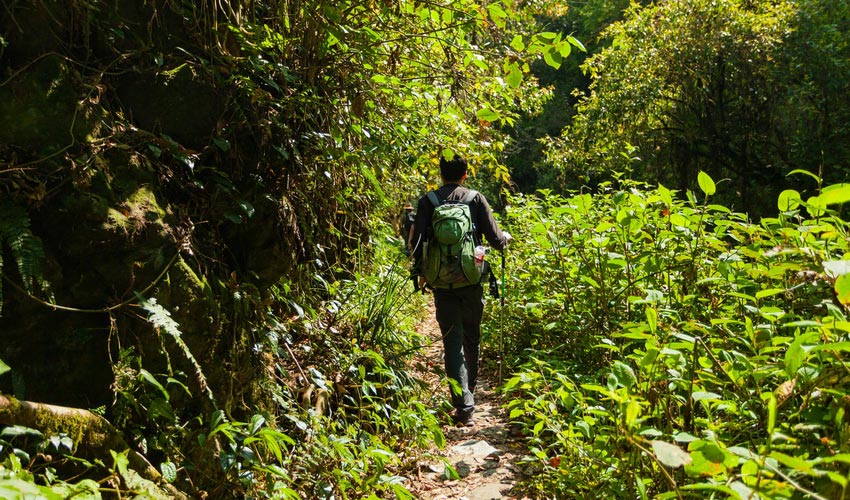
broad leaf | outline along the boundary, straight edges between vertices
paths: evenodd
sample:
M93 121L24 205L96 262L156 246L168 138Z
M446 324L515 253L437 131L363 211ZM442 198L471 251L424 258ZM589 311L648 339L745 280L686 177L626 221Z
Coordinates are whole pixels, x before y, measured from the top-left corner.
M497 112L491 109L487 108L483 108L478 111L475 115L480 119L489 122L493 122L499 120L500 116Z
M845 305L850 305L850 275L846 274L841 274L836 280L834 286L835 291L838 299L841 304Z
M850 201L850 184L843 183L825 187L819 197L821 201L824 205L842 204Z
M715 194L716 190L716 186L713 180L706 172L700 171L698 175L698 183L701 190L708 196Z
M691 463L692 459L689 453L677 446L673 444L658 440L654 440L651 442L653 451L660 462L666 466L673 468L677 468Z
M778 207L781 212L791 211L799 207L801 200L801 196L799 192L792 189L781 191L778 200Z

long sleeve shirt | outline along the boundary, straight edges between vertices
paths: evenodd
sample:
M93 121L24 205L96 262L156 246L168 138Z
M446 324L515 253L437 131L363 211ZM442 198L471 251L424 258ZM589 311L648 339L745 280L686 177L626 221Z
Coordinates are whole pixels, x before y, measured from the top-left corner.
M483 237L495 250L502 250L506 248L507 240L494 218L490 206L483 194L479 193L470 204L470 212L474 226L474 237L476 244L481 244ZM427 198L427 196L423 196L418 202L411 243L413 249L414 265L414 273L419 273L422 254L422 244L428 236L435 207ZM436 190L437 198L441 201L461 201L468 192L468 188L455 183L449 183Z

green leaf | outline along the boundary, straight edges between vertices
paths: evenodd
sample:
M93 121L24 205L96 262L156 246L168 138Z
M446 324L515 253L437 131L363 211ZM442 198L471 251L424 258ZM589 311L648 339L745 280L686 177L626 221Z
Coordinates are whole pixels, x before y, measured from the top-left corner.
M781 212L787 212L796 209L801 204L801 196L799 192L795 190L789 189L781 192L778 198L778 207Z
M826 206L827 206L819 196L814 196L806 199L806 206L807 210L811 215L816 217L824 214Z
M567 36L566 40L567 39L569 43L578 48L583 52L587 52L586 48L581 41L572 36Z
M827 350L825 351L845 352L850 351L850 341L845 341L841 342L837 342L822 344L815 345L810 348L810 352L817 352Z
M678 442L687 443L693 442L698 440L698 438L689 433L683 431L679 432L673 436L673 439Z
M837 295L839 302L844 305L850 305L850 275L846 274L841 274L836 280L834 285L834 289Z
M770 289L762 290L758 291L755 295L756 299L760 299L768 297L782 293L784 293L786 290L782 288L772 288Z
M43 436L41 432L35 429L30 428L19 425L14 425L12 426L3 428L0 432L0 437L9 439L22 436L26 436L39 438Z
M547 48L544 52L544 60L546 64L555 69L559 69L563 61L563 58L560 52L554 46Z
M445 477L449 480L456 480L460 479L460 476L456 469L452 466L448 460L443 459L444 465L444 469Z
M62 500L68 497L53 491L49 488L32 483L16 477L11 477L4 479L0 479L0 498L6 499L25 500L33 499L44 500Z
M212 140L217 147L223 152L227 152L230 150L231 146L228 140L223 138L218 137L214 137Z
M482 108L476 112L476 116L480 119L488 122L492 122L496 121L500 119L500 114L493 110L489 108Z
M658 440L653 440L651 443L653 451L660 462L668 467L677 468L691 463L692 459L689 453L677 446L673 444Z
M657 330L657 314L658 316L657 310L653 307L647 306L645 312L647 323L652 334L655 334Z
M511 40L510 45L513 49L517 51L521 51L525 50L526 47L524 41L523 43L523 38L521 35L517 35Z
M490 16L496 26L500 28L505 28L505 19L507 18L507 14L501 7L498 3L493 3L487 6Z
M699 440L690 443L689 449L692 460L691 464L686 465L686 470L689 475L695 476L712 477L725 473L728 469L738 464L738 457L728 452L716 443L703 440Z
M10 371L11 369L7 364L0 359L0 375L2 375L5 373Z
M809 332L798 336L791 342L791 343L786 351L784 361L786 374L789 378L793 378L798 370L802 365L805 359L805 351L802 346L807 342L813 339L818 339L820 335L819 332Z
M801 472L807 474L812 474L814 468L814 464L802 458L792 456L776 451L772 451L769 456L775 459L782 464L798 472Z
M150 372L145 369L140 369L139 373L144 380L154 387L159 390L165 400L168 400L170 396L166 389L161 384Z
M777 411L777 407L778 401L773 393L768 393L768 402L767 400L768 413L767 432L768 436L772 436L774 430L776 426Z
M707 391L694 391L691 398L695 401L710 400L717 400L722 399L720 395L716 393Z
M806 170L800 169L796 169L786 174L787 177L793 175L797 174L801 174L809 176L815 180L819 185L821 181L821 178L815 174Z
M160 468L162 476L165 481L169 483L173 483L177 478L177 466L173 462L167 461L160 464Z
M704 171L700 171L698 175L698 183L701 190L708 196L715 194L716 190L716 186L714 182L710 176L706 173Z
M842 204L850 201L850 184L846 183L826 186L818 197L824 206L836 204Z
M704 483L697 483L695 484L690 484L682 485L680 489L689 491L694 490L701 490L716 491L727 494L727 498L742 498L742 496L733 489L724 484ZM715 498L715 496L710 496L706 495L704 496L700 496L700 498ZM754 496L753 498L758 498Z
M262 427L266 421L264 417L260 414L256 414L251 418L249 434L252 435L256 434Z
M255 211L254 207L247 201L243 200L242 200L237 203L248 218L250 218L254 215Z
M636 376L632 367L620 361L615 361L612 368L612 374L616 377L617 381L625 387L628 388L632 387L637 381Z
M521 70L516 63L509 64L508 71L506 77L507 82L511 88L518 88L521 84L523 79L523 75Z
M109 450L113 460L114 464L114 468L119 474L124 475L127 473L127 468L129 465L129 459L125 453L118 453L113 450Z

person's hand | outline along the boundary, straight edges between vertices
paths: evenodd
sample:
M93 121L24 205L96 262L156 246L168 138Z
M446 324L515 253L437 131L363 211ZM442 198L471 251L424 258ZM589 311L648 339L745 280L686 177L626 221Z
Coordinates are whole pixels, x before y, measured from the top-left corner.
M419 276L419 288L422 292L424 295L426 292L426 284L427 284L426 280L424 276Z
M505 238L506 242L507 243L511 242L513 239L512 235L508 232L506 231L504 231L502 232Z

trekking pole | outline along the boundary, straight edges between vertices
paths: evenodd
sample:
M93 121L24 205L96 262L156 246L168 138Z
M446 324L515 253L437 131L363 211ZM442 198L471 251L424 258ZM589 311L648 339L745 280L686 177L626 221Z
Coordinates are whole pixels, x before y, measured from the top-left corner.
M499 321L500 325L499 330L499 355L498 378L499 387L502 387L502 372L504 353L504 320L505 298L505 271L506 255L507 247L501 251L501 278L500 309L500 316Z

